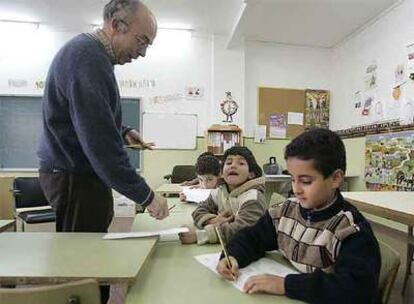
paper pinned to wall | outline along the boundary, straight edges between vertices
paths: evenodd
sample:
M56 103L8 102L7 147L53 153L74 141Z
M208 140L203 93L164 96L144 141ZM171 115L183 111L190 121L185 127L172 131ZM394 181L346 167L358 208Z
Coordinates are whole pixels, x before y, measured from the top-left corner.
M284 277L290 274L297 274L298 272L276 261L269 258L262 258L239 270L240 274L235 282L231 282L233 286L242 291L247 279L251 277L251 276L267 274L281 276L279 277ZM211 270L217 274L218 274L216 267L219 261L220 255L222 253L215 253L209 254L195 256L195 259L203 265Z
M303 125L304 115L303 113L297 112L288 112L288 124L295 125Z
M254 131L254 142L257 143L265 143L266 139L266 125L256 125Z

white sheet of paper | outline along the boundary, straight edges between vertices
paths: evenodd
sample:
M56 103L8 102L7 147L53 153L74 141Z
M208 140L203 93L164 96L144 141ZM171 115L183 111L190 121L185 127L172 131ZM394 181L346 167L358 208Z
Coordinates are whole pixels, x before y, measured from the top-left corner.
M254 142L257 143L265 143L266 139L266 130L267 126L265 125L256 125L254 131Z
M180 233L189 232L189 229L186 227L180 227L178 228L173 228L161 230L149 231L138 232L120 233L108 233L102 238L105 239L115 239L134 238L139 238L153 236L160 236L171 235Z
M238 289L243 292L244 285L249 277L257 275L268 274L284 277L289 274L297 274L298 272L274 260L267 258L262 258L252 263L244 268L240 269L240 274L236 281L234 282L229 281ZM221 253L214 253L212 254L208 254L195 256L195 259L203 265L211 270L217 274L216 267L218 263L219 259Z
M184 188L183 186L183 193L184 193L186 197L186 201L191 202L199 203L206 200L209 196L211 192L211 189L204 189L196 188L192 189L189 187L185 186Z
M303 125L304 115L303 113L297 112L288 112L288 124L295 125Z

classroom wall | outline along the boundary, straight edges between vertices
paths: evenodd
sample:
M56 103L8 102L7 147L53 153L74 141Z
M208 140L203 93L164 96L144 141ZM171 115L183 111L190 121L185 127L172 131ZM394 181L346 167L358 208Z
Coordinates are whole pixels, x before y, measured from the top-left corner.
M268 87L286 88L295 89L331 89L331 52L329 49L279 45L270 43L248 42L245 47L245 117L245 136L253 136L254 127L257 123L258 112L257 87L263 86Z
M335 130L346 126L349 116L349 101L354 91L356 74L364 72L361 63L368 62L375 53L381 61L392 67L394 61L399 61L406 57L403 48L414 35L414 23L410 22L414 13L414 3L410 0L395 8L381 19L357 35L333 50L328 49L281 45L257 42L247 42L243 49L226 50L227 36L210 36L194 33L190 39L180 36L159 36L157 40L161 42L148 51L148 56L128 65L115 67L118 80L155 80L155 87L121 87L122 95L130 97L143 97L143 111L159 111L193 113L199 115L198 136L204 136L204 132L212 123L220 123L224 116L221 112L219 105L224 98L224 91L231 91L234 98L239 104L239 110L233 121L244 129L245 144L253 150L261 164L266 162L269 156L274 155L283 163L283 149L288 140L269 140L264 144L255 144L250 137L257 122L257 86L306 89L307 88L331 90L331 125ZM54 32L49 30L22 37L1 32L4 38L0 52L0 94L29 94L42 95L42 89L35 87L34 83L45 78L52 57L62 45L77 33L71 32ZM198 137L196 150L169 150L144 152L142 174L152 187L156 187L163 182L163 175L170 173L174 164L193 164L196 158L204 149L204 138ZM345 140L348 154L348 172L363 174L363 156L364 138ZM189 100L184 97L186 85L199 86L204 87L204 98L200 100ZM26 79L29 86L12 88L8 84L9 79ZM350 185L352 190L366 189L362 179L355 179ZM380 95L388 95L385 89Z
M378 83L376 96L385 106L383 110L385 119L398 116L398 102L392 102L391 94L394 83L394 72L397 65L407 63L406 45L414 42L414 1L408 0L401 2L378 19L374 20L371 24L332 50L332 87L330 125L333 130L344 129L356 125L371 123L377 119L371 110L372 115L365 117L359 115L361 110L355 111L353 107L354 95L355 91L364 91L364 77L367 66L374 61L378 64Z

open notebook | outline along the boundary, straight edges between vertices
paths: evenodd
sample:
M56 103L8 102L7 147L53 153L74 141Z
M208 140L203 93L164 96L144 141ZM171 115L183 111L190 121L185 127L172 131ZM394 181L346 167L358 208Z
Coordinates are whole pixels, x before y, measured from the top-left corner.
M243 292L243 288L245 283L249 277L257 275L268 274L284 277L289 274L297 274L298 272L276 261L269 258L264 257L256 261L241 269L240 270L240 274L235 282L229 281L238 289ZM217 274L216 267L218 263L219 259L221 253L214 253L212 254L208 254L195 256L196 260Z

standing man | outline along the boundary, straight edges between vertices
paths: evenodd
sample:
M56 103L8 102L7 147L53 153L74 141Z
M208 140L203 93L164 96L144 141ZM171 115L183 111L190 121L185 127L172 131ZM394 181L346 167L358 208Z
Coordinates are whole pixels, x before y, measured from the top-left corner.
M119 91L114 72L114 65L128 63L139 57L145 57L147 47L152 44L157 32L157 24L154 16L148 8L138 0L112 0L104 7L104 23L103 28L91 33L81 34L70 40L56 55L49 69L42 105L43 117L43 131L38 152L40 160L40 182L47 198L56 211L56 229L60 232L106 232L113 216L113 205L112 188L149 210L150 215L158 219L162 219L168 216L167 200L153 193L143 178L139 176L129 162L123 143L140 144L144 148L151 148L151 144L144 143L136 130L121 126L121 104Z

